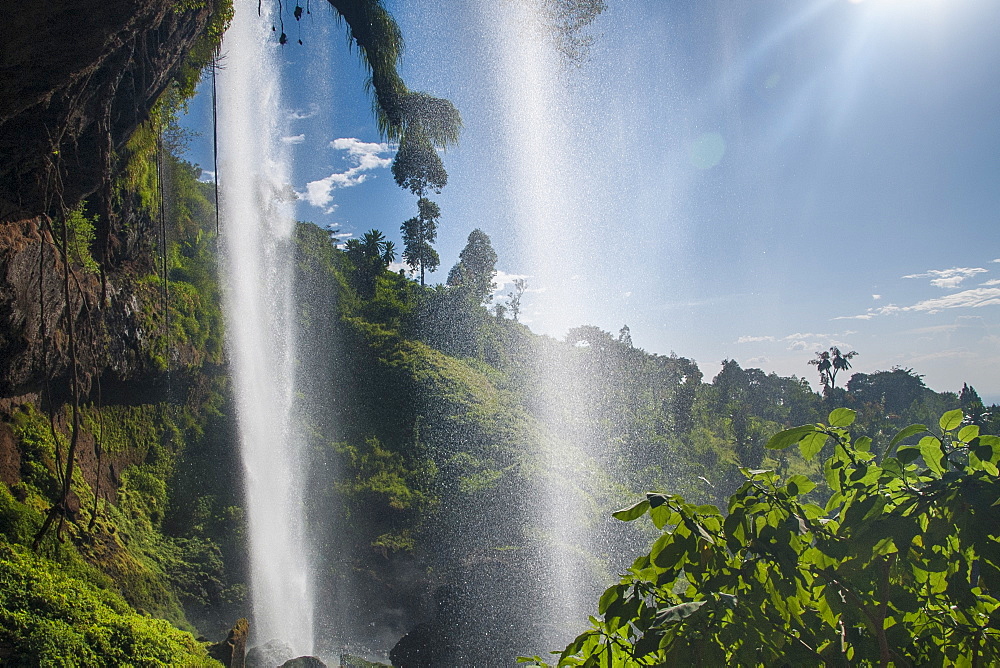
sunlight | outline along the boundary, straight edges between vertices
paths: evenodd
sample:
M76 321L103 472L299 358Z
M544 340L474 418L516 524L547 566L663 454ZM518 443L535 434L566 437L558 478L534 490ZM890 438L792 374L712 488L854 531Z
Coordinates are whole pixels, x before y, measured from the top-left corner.
M869 16L890 19L898 19L903 17L922 18L934 20L940 18L941 11L956 5L952 0L847 0L849 4L864 8L870 12ZM933 12L929 15L924 13Z

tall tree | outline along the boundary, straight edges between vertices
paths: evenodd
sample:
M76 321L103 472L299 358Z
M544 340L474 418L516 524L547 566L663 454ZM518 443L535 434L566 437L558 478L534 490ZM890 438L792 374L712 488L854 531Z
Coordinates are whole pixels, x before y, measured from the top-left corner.
M497 285L492 281L496 275L497 254L493 248L489 236L478 227L470 233L466 247L461 251L459 262L449 273L448 284L466 290L471 298L478 303L489 302Z
M523 295L526 290L526 280L523 278L518 278L513 280L513 290L508 293L509 301L509 309L512 314L513 320L517 323L519 314L521 310L521 302Z
M420 269L420 285L425 286L425 271L435 271L440 264L440 257L432 245L436 239L437 221L440 216L440 210L437 204L425 198L421 197L418 201L418 216L406 220L401 227L402 238L404 245L402 256L403 261L413 270Z
M984 427L989 418L989 414L984 405L977 391L971 386L964 382L959 395L960 405L966 417L966 423Z
M425 285L425 271L434 271L441 264L438 255L431 245L436 239L436 230L440 212L439 206L426 197L428 189L439 193L447 183L447 173L433 143L418 123L409 128L402 138L391 170L398 186L408 189L418 197L418 215L404 222L401 227L404 244L403 259L413 269L419 267L421 286Z
M462 124L460 114L450 101L408 89L396 70L403 51L403 40L398 26L380 0L328 0L340 19L346 24L350 41L356 46L362 61L369 73L368 86L373 94L373 108L381 133L391 140L400 140L392 171L397 184L413 192L418 198L418 216L403 223L404 257L412 268L420 267L421 285L425 284L425 270L434 271L439 265L439 260L431 245L436 237L436 222L441 212L426 197L430 189L438 192L447 184L447 174L437 150L457 142ZM428 218L427 211L436 211L437 215Z

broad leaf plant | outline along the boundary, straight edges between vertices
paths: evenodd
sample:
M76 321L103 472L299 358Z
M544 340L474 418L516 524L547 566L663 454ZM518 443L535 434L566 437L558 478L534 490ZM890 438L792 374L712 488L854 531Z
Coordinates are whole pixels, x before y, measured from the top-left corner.
M1000 491L1000 439L963 422L962 411L945 412L936 429L912 424L878 450L869 437L852 438L848 429L856 416L850 409L836 409L829 416L829 423L797 427L775 434L766 447L777 450L797 445L805 459L813 459L830 443L833 450L822 466L827 488L816 489L816 483L801 474L783 478L771 470L743 470L746 480L730 498L726 515L712 505L692 505L678 495L651 493L638 503L613 515L628 522L647 515L662 533L647 554L637 559L622 580L604 592L591 628L558 654L557 666L1000 666ZM519 659L524 663L548 667L541 657ZM825 497L825 506L810 501Z

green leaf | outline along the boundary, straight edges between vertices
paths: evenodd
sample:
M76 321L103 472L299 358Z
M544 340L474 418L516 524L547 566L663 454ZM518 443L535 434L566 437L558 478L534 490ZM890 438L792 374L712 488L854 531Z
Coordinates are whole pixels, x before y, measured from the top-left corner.
M837 408L830 413L828 419L831 427L846 427L852 424L856 418L856 411L846 408Z
M945 471L942 462L945 455L941 442L936 436L926 436L920 440L918 447L927 467L936 474L940 475Z
M667 503L670 499L670 496L659 493L649 492L647 495L647 500L651 508L656 508Z
M882 469L884 475L880 476L879 481L881 483L893 478L900 478L903 474L903 465L897 458L889 457L883 462Z
M821 432L813 432L799 441L800 452L806 460L812 459L815 455L821 451L827 440L827 435Z
M961 409L954 409L943 414L939 421L940 428L945 431L949 431L958 427L962 423L964 416Z
M958 440L962 442L966 443L979 436L980 428L978 425L967 425L962 427L958 433Z
M917 434L928 430L926 426L922 424L914 424L906 427L896 434L890 442L885 454L891 452L892 448L905 439Z
M658 625L663 625L680 621L692 615L700 609L707 601L696 601L681 604L670 607L663 610L657 615L656 621Z
M992 451L992 455L988 456L983 456L987 453L977 455L984 461L988 460L994 463L1000 462L1000 437L992 435L983 435L977 438L979 447L989 447Z
M795 496L807 494L815 488L816 484L804 475L797 474L790 477L786 485L786 489L791 496Z
M770 438L766 446L767 449L784 449L798 442L807 435L816 432L816 427L811 425L797 427L779 432Z
M911 463L921 454L920 449L916 447L909 446L900 448L896 453L896 458L904 465Z
M622 521L632 521L645 514L650 508L650 503L649 499L644 499L629 507L621 509L612 513L612 517Z
M607 611L609 606L620 599L621 595L625 589L625 585L616 585L607 589L601 597L599 603L599 612L603 614Z
M680 518L679 514L672 509L667 505L659 505L654 507L650 511L650 517L657 529L662 529L668 524L676 524Z
M872 438L865 436L863 436L858 438L855 442L855 449L861 452L870 452L872 443Z

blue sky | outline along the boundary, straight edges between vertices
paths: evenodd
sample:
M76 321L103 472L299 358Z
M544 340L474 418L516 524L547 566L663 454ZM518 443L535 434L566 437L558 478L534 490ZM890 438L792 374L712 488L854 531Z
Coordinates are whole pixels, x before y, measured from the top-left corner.
M533 23L529 0L482 2L387 2L407 40L402 72L411 88L450 98L466 123L460 144L444 153L450 184L436 198L443 212L437 241L443 267L430 278L442 282L473 227L491 235L503 274L527 276L524 320L536 331L560 337L573 325L593 324L614 332L627 322L636 346L695 358L709 378L724 358L817 382L808 358L833 344L859 351L854 371L913 367L933 389L956 391L967 381L988 400L1000 401L1000 77L1000 3L990 0L794 0L744 3L673 0L611 0L591 32L595 40L588 59L578 68L563 67ZM414 197L394 185L388 166L393 148L379 145L360 66L325 3L314 2L301 25L286 16L285 95L299 218L358 235L375 226L399 243L399 224L415 212ZM191 159L211 168L211 99L204 93L194 100L185 123L204 134L191 145Z

